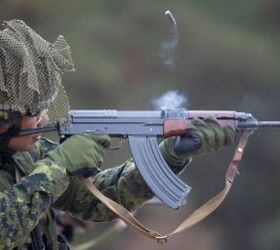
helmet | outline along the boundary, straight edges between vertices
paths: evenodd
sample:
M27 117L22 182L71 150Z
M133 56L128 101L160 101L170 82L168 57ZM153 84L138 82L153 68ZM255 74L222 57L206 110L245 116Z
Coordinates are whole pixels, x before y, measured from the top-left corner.
M33 116L44 110L48 110L48 114L51 122L58 121L65 119L69 110L69 101L62 83L62 75L67 71L74 71L74 66L71 56L71 50L64 37L60 35L54 43L50 43L45 40L29 27L22 20L12 20L3 22L4 29L0 31L0 109L2 112L0 115L0 126L9 123L14 113L18 117L18 113Z

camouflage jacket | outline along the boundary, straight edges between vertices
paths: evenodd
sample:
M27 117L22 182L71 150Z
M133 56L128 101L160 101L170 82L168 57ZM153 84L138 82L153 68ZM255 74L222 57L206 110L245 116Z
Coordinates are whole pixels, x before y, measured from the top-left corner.
M88 192L85 186L75 177L70 177L70 183L64 193L53 203L51 194L41 188L42 184L49 181L47 177L39 178L35 176L28 176L32 171L34 167L34 163L41 159L43 159L47 152L54 149L57 145L46 139L42 139L36 143L33 150L29 152L19 152L12 154L4 153L0 154L0 249L32 249L30 233L34 227L39 222L41 234L47 249L63 249L63 245L57 246L57 237L55 231L54 218L51 207L70 213L77 218L99 222L109 221L115 218L114 214ZM100 171L93 179L94 184L107 196L113 199L130 210L134 210L153 195L145 183L135 166L132 160L128 161L117 167ZM182 163L181 166L173 167L174 172L179 172L182 168Z

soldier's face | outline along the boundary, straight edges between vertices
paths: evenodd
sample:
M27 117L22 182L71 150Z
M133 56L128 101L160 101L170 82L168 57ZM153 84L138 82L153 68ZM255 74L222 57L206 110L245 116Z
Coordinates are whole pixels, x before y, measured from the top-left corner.
M31 151L34 145L40 138L40 134L34 134L32 135L25 136L19 137L15 137L10 140L8 146L9 149L16 151ZM25 129L38 128L42 127L48 123L48 118L46 114L42 112L36 116L32 117L24 115L23 115L21 123L21 129Z

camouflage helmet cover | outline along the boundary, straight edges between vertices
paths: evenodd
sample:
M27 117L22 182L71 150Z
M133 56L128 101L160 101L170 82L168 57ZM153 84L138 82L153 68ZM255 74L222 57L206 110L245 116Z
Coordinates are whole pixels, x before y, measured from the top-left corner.
M33 30L20 20L3 21L4 30L0 31L0 110L5 110L8 106L10 110L19 112L25 114L35 115L43 110L47 110L51 121L56 121L65 118L69 108L69 104L67 96L62 83L62 74L68 71L74 71L74 66L71 56L71 49L61 34L53 44L46 41Z

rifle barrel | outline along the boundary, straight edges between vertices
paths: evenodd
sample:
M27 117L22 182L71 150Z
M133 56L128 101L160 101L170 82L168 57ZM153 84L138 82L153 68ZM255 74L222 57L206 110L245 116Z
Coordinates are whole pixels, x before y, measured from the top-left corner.
M257 123L257 127L268 128L280 128L280 121L258 121Z
M280 121L257 121L257 120L253 118L254 119L250 119L243 121L239 121L237 125L237 128L245 129L247 128L251 129L264 128L280 128Z

